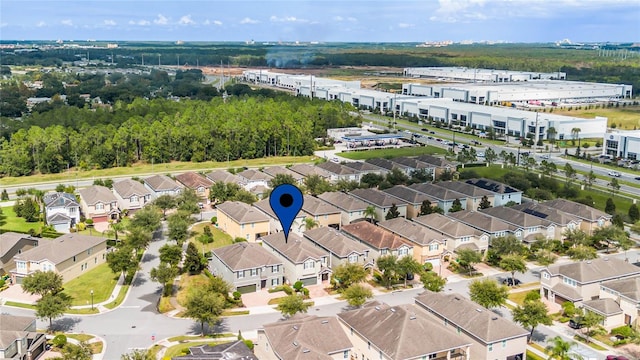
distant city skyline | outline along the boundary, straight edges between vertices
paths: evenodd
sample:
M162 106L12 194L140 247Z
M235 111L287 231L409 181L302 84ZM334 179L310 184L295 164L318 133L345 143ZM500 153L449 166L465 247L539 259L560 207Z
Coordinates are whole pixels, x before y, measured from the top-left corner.
M640 2L636 0L409 0L402 1L356 0L277 1L221 0L198 1L126 0L1 0L0 5L0 40L76 40L119 41L192 41L319 42L388 42L461 41L550 42L568 39L574 42L640 42Z

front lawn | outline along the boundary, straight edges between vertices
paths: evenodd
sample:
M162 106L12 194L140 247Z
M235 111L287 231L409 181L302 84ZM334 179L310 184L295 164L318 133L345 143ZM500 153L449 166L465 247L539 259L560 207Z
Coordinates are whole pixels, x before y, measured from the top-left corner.
M233 244L233 240L231 236L210 223L201 223L193 226L191 230L194 235L188 240L193 243L194 243L200 252L207 252L217 248L224 247ZM214 241L210 243L204 244L197 240L197 237L202 234L205 227L209 227L213 235Z
M425 146L423 147L409 147L385 149L378 149L357 151L343 152L339 153L339 156L354 160L364 160L372 158L390 158L408 156L417 156L426 154L433 155L442 155L446 154L446 150L438 147L430 146Z
M88 271L82 275L64 284L64 292L73 298L72 303L73 306L84 305L90 305L92 300L91 293L93 289L93 298L94 304L107 300L110 296L117 282L119 275L115 275L108 266L109 265L105 263L99 265L93 269Z
M207 344L211 346L215 346L221 343L216 342L196 341L194 342L189 342L183 343L169 347L166 351L162 359L170 360L175 357L185 355L186 350L188 354L188 348Z
M190 275L186 273L181 276L178 291L176 295L176 299L180 305L185 306L187 301L190 290L196 287L203 287L208 285L209 281L206 275L202 274L194 275Z
M28 233L32 228L35 232L39 233L41 228L43 224L40 222L26 222L25 219L18 217L15 213L12 206L8 206L6 207L2 207L2 212L6 217L6 224L0 226L0 229L7 231L14 231L22 233Z

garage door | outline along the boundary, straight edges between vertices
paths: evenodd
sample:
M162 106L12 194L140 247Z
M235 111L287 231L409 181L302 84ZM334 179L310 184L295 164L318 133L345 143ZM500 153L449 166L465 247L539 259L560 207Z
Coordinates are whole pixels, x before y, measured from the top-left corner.
M568 300L557 294L555 294L555 303L561 305L565 302L570 300Z
M308 278L299 280L306 286L312 285L316 285L317 283L317 277L312 277Z
M253 285L241 286L237 288L237 291L243 294L249 293L256 292L256 286L254 283Z

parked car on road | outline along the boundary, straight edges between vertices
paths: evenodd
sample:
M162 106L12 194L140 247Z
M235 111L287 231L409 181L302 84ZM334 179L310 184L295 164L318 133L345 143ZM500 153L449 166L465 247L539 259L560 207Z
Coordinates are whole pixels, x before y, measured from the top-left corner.
M619 177L622 175L617 171L609 171L608 174L610 176L615 177Z
M570 319L568 324L570 328L575 329L580 329L585 326L584 325L581 317L575 317L571 319Z
M624 356L611 355L607 355L606 360L628 360L628 358Z
M512 286L516 286L522 283L521 282L521 281L517 279L515 279L515 285L514 283L514 279L510 278L507 278L502 281L503 286L504 285Z

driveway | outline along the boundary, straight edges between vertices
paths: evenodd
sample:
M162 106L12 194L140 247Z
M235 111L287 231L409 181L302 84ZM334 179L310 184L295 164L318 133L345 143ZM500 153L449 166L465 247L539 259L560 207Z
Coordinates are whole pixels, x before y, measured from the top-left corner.
M244 294L242 296L242 301L245 307L249 308L259 306L266 306L271 299L287 296L283 291L278 292L270 293L265 289L256 292ZM321 297L329 296L329 293L324 289L330 285L327 282L322 284L307 286L307 288L309 291L309 297L313 299Z
M0 303L3 303L7 301L12 301L33 304L39 299L39 295L31 295L23 291L21 285L11 285L9 288L1 292L0 293Z

